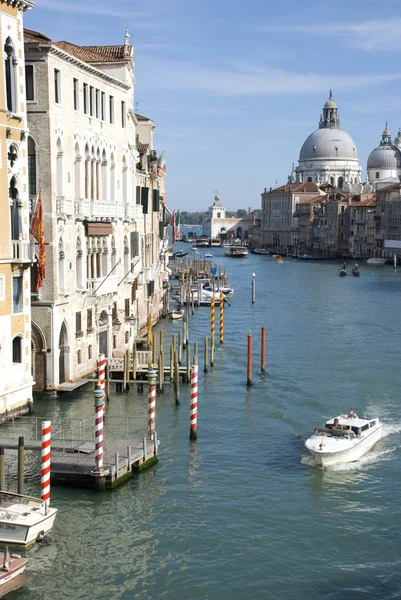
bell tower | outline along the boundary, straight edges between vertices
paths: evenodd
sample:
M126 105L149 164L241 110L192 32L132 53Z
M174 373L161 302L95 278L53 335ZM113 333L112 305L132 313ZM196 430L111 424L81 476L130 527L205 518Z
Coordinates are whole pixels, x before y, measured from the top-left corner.
M222 206L220 198L217 190L215 190L215 195L213 204L209 209L211 213L211 217L212 221L216 219L224 219L225 217L226 212L226 208Z

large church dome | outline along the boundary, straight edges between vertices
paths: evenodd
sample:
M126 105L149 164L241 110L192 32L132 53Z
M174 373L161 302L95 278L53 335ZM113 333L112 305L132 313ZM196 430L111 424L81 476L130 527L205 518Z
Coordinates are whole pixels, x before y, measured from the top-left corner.
M313 132L306 140L301 148L299 160L301 161L317 159L351 159L358 160L356 145L350 135L342 129L336 128L322 128Z

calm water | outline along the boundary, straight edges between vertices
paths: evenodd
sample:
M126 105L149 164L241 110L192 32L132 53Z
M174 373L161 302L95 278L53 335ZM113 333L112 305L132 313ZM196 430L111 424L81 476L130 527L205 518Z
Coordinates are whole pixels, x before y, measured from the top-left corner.
M97 599L101 600L160 599L182 600L297 599L382 599L401 598L400 507L401 408L400 399L401 269L362 267L360 279L337 277L338 264L291 261L278 264L268 257L252 255L243 261L224 258L222 250L214 250L236 290L225 313L225 345L217 349L215 369L200 378L197 444L189 444L189 401L183 387L181 404L177 409L169 392L158 398L157 426L160 442L160 463L111 493L98 494L81 490L52 488L52 503L60 509L50 545L39 545L29 552L31 569L35 576L27 588L9 595L12 600ZM325 471L316 467L304 453L303 442L314 426L352 406L361 415L379 416L384 422L384 439L359 462ZM59 420L92 415L93 401L89 391L55 401L37 401L35 414ZM131 386L129 396L111 396L109 415L146 415L146 395L136 396ZM190 342L201 341L209 331L209 310L200 308L191 321ZM249 329L254 333L254 386L246 390L246 337ZM267 374L258 373L260 325L267 326ZM30 492L38 494L37 456L26 458L32 467L27 484ZM251 273L256 272L257 304L251 306ZM183 325L166 321L161 325L171 333Z

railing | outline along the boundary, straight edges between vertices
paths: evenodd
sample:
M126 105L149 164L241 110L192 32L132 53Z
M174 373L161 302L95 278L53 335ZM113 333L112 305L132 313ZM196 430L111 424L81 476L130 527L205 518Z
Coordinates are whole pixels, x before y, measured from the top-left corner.
M88 293L96 296L100 296L106 294L117 293L118 289L118 284L121 280L121 277L117 276L110 276L106 279L105 277L87 279L87 287Z
M73 216L75 212L75 206L74 199L70 197L58 196L56 199L56 211L58 215L64 215Z
M34 244L29 241L21 240L11 240L11 257L14 262L34 262Z

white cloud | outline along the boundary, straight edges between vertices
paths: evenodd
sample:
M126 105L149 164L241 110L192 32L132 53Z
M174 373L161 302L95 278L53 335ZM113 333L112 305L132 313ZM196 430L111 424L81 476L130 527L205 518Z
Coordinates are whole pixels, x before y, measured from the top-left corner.
M243 65L220 68L214 67L210 68L193 63L159 59L155 60L150 58L143 62L140 74L142 85L149 90L165 91L198 92L210 95L239 97L244 96L266 96L310 94L324 91L326 94L328 89L345 90L361 88L393 81L401 79L401 72L391 73L378 75L374 74L362 75L343 75L290 72L266 66Z
M400 44L401 18L396 16L395 18L383 20L368 20L355 23L323 23L308 25L269 26L257 28L265 32L274 33L276 32L310 34L325 37L331 36L334 37L345 38L349 43L366 51L379 51L394 52L401 48Z

